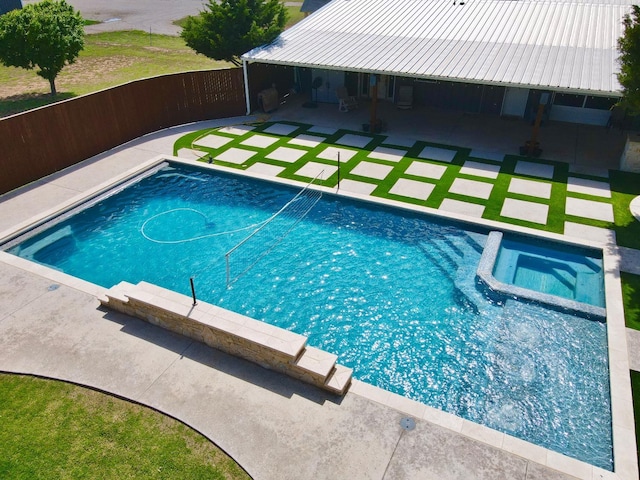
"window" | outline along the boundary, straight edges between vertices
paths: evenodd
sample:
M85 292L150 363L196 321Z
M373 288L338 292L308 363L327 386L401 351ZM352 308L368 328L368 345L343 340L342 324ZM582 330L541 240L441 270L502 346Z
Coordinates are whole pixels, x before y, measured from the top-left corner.
M570 94L560 93L555 93L553 104L571 107L583 107L585 100L585 96L583 95Z
M602 110L610 110L612 106L621 99L615 97L611 97L587 96L585 104L585 108L597 109Z

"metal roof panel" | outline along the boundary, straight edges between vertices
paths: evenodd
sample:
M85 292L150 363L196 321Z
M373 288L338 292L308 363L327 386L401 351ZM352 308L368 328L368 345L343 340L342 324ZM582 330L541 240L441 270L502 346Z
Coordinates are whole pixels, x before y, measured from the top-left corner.
M283 33L271 44L254 49L242 57L248 61L385 73L396 75L498 84L597 92L617 92L621 89L617 81L618 64L617 40L623 33L622 17L631 10L629 0L587 1L557 0L553 2L541 0L467 0L464 5L448 0L335 0Z

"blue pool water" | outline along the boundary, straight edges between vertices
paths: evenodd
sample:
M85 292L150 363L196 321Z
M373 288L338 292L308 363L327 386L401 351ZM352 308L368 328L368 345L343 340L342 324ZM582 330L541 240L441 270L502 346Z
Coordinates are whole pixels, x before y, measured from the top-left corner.
M573 247L548 246L539 241L513 240L502 241L493 274L499 281L544 293L600 307L605 307L602 259L598 253Z
M198 298L308 336L310 344L338 355L340 363L353 368L356 378L609 470L613 468L606 324L510 299L490 299L476 282L475 273L487 235L407 212L400 212L325 195L274 249L228 288L224 254L297 194L296 189L183 167L171 167L145 179L10 248L11 252L109 288L123 280L135 283L143 280L190 295L189 278L194 277ZM266 244L251 241L231 259L232 268L257 255ZM267 227L273 230L286 227L286 214Z

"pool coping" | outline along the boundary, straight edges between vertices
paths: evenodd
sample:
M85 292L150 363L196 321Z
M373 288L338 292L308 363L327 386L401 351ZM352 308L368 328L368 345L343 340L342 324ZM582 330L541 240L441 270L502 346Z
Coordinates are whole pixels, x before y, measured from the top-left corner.
M620 258L613 231L607 242L580 240L562 235L519 226L439 211L434 209L371 196L341 191L337 188L313 187L330 194L429 215L485 228L511 232L557 241L571 245L601 249L603 253L603 265L605 273L605 293L607 309L607 330L609 357L614 473L589 464L436 409L354 379L350 392L438 425L471 438L564 473L586 480L598 478L629 480L638 478L638 470L633 408L620 277ZM87 200L108 190L163 162L167 161L244 176L300 188L308 183L257 174L167 155L158 155L129 170L0 233L0 244ZM107 289L55 270L0 251L0 261L17 267L98 297L103 296Z

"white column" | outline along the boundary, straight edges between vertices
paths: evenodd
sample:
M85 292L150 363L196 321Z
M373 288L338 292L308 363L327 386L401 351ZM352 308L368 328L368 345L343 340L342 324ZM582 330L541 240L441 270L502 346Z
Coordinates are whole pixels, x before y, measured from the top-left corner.
M246 109L246 115L250 115L251 111L251 107L249 89L248 76L247 61L243 59L243 65L244 85L245 89Z

